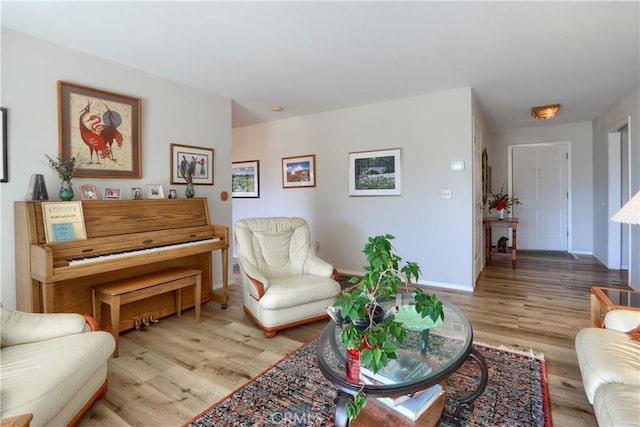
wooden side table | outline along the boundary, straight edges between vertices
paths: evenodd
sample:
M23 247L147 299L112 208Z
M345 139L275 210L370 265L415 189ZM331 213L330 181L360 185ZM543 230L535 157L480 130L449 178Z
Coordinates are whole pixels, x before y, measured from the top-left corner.
M622 289L603 287L592 287L590 299L591 319L591 327L603 327L604 316L611 310L619 309L623 309L640 311L640 291L635 291Z
M519 222L519 218L511 218L499 219L495 217L486 217L483 221L485 232L485 263L487 264L490 262L492 254L491 250L492 244L491 245L492 237L492 228L500 227L505 228L512 228L512 237L511 241L512 245L511 252L512 268L516 268L517 233L517 227Z

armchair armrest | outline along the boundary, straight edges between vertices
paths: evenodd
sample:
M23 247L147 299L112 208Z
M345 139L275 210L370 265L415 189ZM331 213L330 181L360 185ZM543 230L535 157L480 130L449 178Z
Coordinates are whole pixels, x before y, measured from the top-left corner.
M1 347L33 342L42 341L50 339L75 334L86 332L86 320L82 315L70 313L40 314L27 313L9 310L0 305L2 329L1 332Z
M239 261L241 269L242 274L248 278L255 288L255 293L250 291L248 292L258 301L265 293L269 286L269 281L255 266L248 262L244 260L240 259Z
M639 326L640 324L640 311L620 309L615 309L607 313L604 320L605 328L622 332L626 332Z
M312 275L326 277L333 277L335 268L332 265L318 257L311 249L304 265L304 273Z

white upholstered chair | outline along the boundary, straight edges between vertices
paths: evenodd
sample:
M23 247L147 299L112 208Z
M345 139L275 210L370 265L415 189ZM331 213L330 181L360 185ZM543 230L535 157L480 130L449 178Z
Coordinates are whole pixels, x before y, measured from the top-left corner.
M266 337L273 337L279 330L327 318L326 308L333 304L341 290L337 272L333 266L317 257L310 243L310 235L307 222L302 218L293 217L244 218L235 223L235 240L243 287L243 310L261 327Z

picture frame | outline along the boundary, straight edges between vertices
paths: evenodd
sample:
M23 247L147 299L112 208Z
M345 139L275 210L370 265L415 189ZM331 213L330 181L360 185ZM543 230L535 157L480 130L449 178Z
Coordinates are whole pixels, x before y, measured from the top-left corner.
M61 156L67 158L76 157L82 161L82 165L73 176L77 177L108 178L142 178L141 157L141 99L129 96L61 81L58 81L59 149Z
M291 188L314 187L316 186L315 154L309 154L300 156L286 157L282 158L282 184L283 188Z
M149 184L146 186L147 190L147 198L150 199L164 199L164 194L162 185L158 184Z
M232 198L260 198L259 189L259 160L252 160L250 161L246 161L232 162Z
M168 199L178 199L177 192L175 189L171 189L169 190Z
M0 108L0 130L2 134L2 145L0 149L0 182L8 182L8 147L7 124L7 117L8 113L6 108Z
M132 187L131 189L132 199L135 200L142 200L143 198L143 192L141 187Z
M105 188L104 190L103 199L106 200L120 200L121 198L121 192L119 188Z
M349 153L349 196L381 196L402 195L402 150L399 148L381 150Z
M192 179L194 185L214 185L214 150L209 148L185 145L171 143L170 146L171 172L171 184L187 184L182 171L186 169L191 162L196 162L195 169Z
M92 184L83 184L79 186L81 199L82 201L91 200L99 200L99 197L96 186Z

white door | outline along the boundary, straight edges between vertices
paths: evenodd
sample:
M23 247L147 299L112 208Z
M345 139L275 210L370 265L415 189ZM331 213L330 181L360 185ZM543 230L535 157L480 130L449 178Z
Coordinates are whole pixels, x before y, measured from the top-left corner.
M482 133L481 129L476 122L474 116L473 125L473 191L474 209L473 213L474 217L474 232L473 236L474 260L473 268L474 276L474 288L475 286L475 281L482 270L483 262L483 225L482 221L483 217L482 187L483 183L482 176Z
M520 219L517 234L517 241L518 249L546 250L567 251L568 247L568 143L551 143L511 146L512 175L511 196L519 199L522 204L514 208L514 216Z

